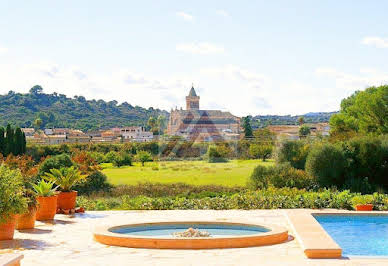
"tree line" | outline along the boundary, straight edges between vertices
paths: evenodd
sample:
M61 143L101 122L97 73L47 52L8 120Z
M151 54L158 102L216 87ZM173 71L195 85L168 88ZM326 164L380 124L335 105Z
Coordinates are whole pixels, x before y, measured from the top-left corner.
M21 155L25 153L26 151L26 140L24 132L18 127L14 128L10 125L8 124L6 128L0 127L0 154L1 154L6 157L10 154L17 155Z

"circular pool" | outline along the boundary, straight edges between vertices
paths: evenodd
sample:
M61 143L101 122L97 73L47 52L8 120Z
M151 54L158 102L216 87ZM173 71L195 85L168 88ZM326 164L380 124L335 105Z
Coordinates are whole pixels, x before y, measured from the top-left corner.
M95 240L106 245L120 246L136 248L171 249L202 249L225 248L234 248L258 246L275 244L285 242L288 238L288 233L286 229L276 226L266 226L255 224L240 223L220 222L196 222L190 221L188 222L165 222L151 223L131 224L118 226L97 228L94 235ZM183 232L199 232L189 237Z

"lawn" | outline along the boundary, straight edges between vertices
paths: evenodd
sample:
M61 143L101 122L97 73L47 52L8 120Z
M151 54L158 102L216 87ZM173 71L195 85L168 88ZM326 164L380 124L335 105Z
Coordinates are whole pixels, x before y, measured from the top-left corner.
M194 185L212 185L235 186L245 186L247 181L255 166L261 164L268 165L272 165L273 161L264 162L257 160L235 160L225 163L209 163L205 161L190 161L168 162L149 162L143 167L138 163L134 163L134 166L116 168L109 164L102 164L104 174L106 174L110 183L116 185L135 185L139 183L149 182L154 183L184 183Z

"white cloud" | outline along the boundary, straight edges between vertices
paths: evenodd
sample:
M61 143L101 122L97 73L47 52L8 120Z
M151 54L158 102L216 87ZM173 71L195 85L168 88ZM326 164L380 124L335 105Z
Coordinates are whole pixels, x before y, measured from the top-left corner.
M176 45L176 50L182 52L205 55L212 54L223 54L225 51L224 47L218 45L205 42L202 42L198 43L184 43Z
M356 90L361 90L367 87L372 86L377 86L388 83L388 73L382 72L376 69L370 68L362 68L359 70L360 74L351 74L345 73L334 68L319 68L315 71L318 76L323 77L334 79L337 89L344 91L352 92Z
M374 37L365 37L362 41L363 44L368 45L376 46L378 48L388 48L388 38Z
M220 77L224 79L230 79L241 80L249 83L252 87L259 88L264 86L264 84L268 86L269 80L265 75L257 73L255 73L249 70L241 68L237 66L233 65L225 65L227 66L208 68L201 69L202 73L210 75L215 75Z
M228 12L224 10L218 10L217 9L216 14L224 17L229 17L230 16Z
M341 99L349 95L356 89L363 89L356 84L346 89L338 89L341 83L355 83L360 82L360 78L329 68L317 69L316 73L339 82L337 85L322 88L297 81L272 78L263 73L233 65L217 66L194 70L190 72L171 76L156 76L137 72L132 69L106 69L102 72L91 71L78 66L57 64L52 62L40 62L32 64L5 63L0 61L0 94L6 93L10 90L21 92L26 92L33 86L37 84L41 85L46 93L56 92L71 97L75 95L81 95L89 99L116 100L120 103L126 101L134 106L151 107L168 110L172 107L185 107L185 98L193 82L197 92L201 97L200 108L207 109L215 108L230 112L239 116L262 114L301 114L311 111L327 111L338 110ZM383 73L373 69L362 69L359 74L363 83L373 80L378 80L378 77L385 77Z
M8 52L8 49L5 47L0 45L0 56Z
M177 16L182 18L187 21L191 21L195 18L193 16L185 12L181 11L176 13Z

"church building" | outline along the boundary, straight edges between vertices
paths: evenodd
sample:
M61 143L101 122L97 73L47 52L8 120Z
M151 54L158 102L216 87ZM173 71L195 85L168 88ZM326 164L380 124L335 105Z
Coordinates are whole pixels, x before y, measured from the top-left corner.
M200 110L200 98L196 93L194 87L192 87L186 99L186 110L180 109L171 110L167 131L167 135L180 136L188 140L195 141L217 141L239 139L240 133L240 118L233 115L229 112L225 112L218 110Z

